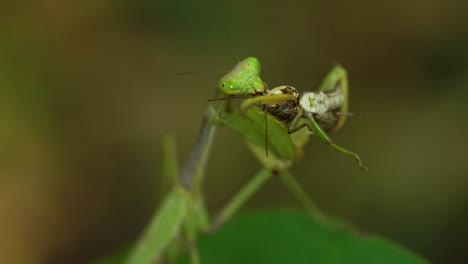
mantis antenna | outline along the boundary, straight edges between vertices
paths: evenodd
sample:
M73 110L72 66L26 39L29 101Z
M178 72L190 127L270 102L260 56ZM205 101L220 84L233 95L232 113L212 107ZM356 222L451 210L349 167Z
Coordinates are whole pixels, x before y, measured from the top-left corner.
M243 99L255 97L251 95L247 95L245 96L238 96L224 97L209 99L208 100L209 102L216 101L228 100L235 99Z
M182 75L193 74L200 73L217 72L222 72L227 73L230 71L224 70L199 70L195 71L191 71L176 73L176 75Z

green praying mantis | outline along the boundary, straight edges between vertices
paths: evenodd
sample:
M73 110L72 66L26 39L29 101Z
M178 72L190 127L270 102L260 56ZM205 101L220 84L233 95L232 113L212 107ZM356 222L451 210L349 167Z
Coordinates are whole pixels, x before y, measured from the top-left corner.
M343 126L348 114L348 83L346 70L340 66L335 66L327 76L318 90L313 92L306 92L300 93L293 87L286 85L280 86L268 91L265 86L259 81L260 65L257 59L250 57L239 63L236 67L243 70L234 71L229 73L220 80L220 88L223 93L230 95L257 95L244 101L241 106L242 112L250 108L256 106L263 105L267 112L278 118L288 126L288 133L292 134L303 128L307 128L312 133L340 152L354 156L359 165L363 170L367 170L358 155L334 143L328 135L326 131L335 131ZM238 82L245 79L244 83ZM307 122L301 122L304 118Z
M333 143L325 131L333 131L341 127L346 119L348 107L348 88L345 70L337 65L327 76L317 92L299 93L294 87L282 86L269 90L260 76L260 63L256 58L250 57L238 63L234 69L221 78L218 87L224 95L223 99L209 105L204 117L198 137L190 156L180 172L177 165L174 139L166 137L163 144L164 156L163 176L171 180L173 187L165 198L145 231L126 260L128 264L157 263L175 263L181 254L187 251L193 264L201 263L196 244L197 236L201 233L208 234L215 231L226 221L269 179L274 175L278 176L284 184L314 218L325 219L311 199L288 170L296 160L301 159L303 146L309 141L309 131L339 151L354 156L362 168L364 168L358 155ZM225 125L237 132L263 166L261 170L233 197L211 223L204 202L202 187L204 171L217 126ZM229 99L240 98L248 98L243 101L239 110L232 109Z

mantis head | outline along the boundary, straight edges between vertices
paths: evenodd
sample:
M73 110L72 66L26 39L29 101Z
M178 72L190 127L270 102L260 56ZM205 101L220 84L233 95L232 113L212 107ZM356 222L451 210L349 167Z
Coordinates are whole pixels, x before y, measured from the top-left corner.
M239 95L254 94L265 91L265 86L263 82L260 77L260 63L257 58L252 57L248 57L237 64L233 69L220 79L218 87L222 93L229 95Z
M227 75L220 79L218 86L222 93L229 95L238 95L245 94L244 85L242 84L244 83L239 80Z

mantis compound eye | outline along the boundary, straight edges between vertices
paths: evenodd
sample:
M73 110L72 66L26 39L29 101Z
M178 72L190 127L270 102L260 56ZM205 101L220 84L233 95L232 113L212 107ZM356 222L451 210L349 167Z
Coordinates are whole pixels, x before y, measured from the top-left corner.
M236 82L225 80L221 80L219 84L219 88L224 94L235 95L243 93L243 89L242 91L240 84L239 86Z

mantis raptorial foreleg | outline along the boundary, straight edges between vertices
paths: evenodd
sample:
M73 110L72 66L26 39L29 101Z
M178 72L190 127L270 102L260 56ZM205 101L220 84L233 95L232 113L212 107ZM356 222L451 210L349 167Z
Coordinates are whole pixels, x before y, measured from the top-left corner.
M270 105L287 102L288 101L294 101L298 100L292 95L288 94L273 94L271 95L264 95L258 96L244 100L241 105L241 115L242 115L248 110L253 107L261 105Z

